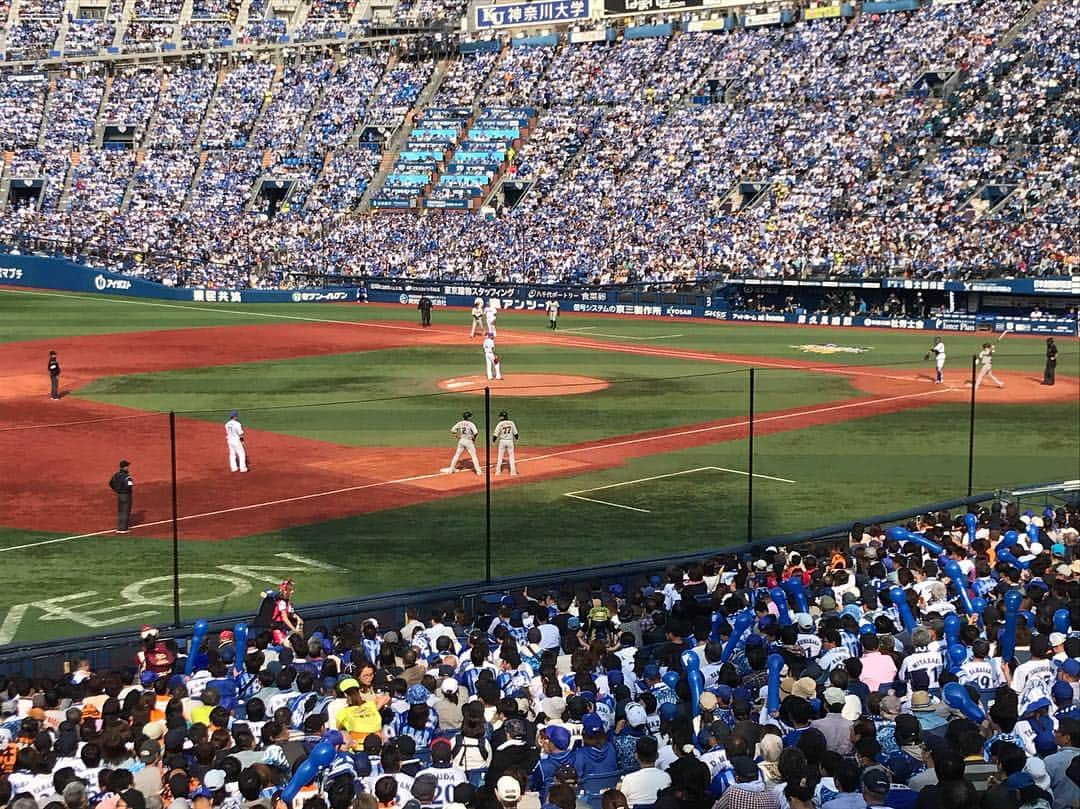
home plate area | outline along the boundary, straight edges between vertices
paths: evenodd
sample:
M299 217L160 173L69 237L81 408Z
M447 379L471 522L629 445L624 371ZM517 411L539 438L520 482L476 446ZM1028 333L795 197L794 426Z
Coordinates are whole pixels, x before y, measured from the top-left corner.
M563 493L565 497L603 506L643 513L652 513L653 509L630 505L614 501L608 498L619 497L615 492L626 487L635 486L660 480L705 473L718 473L746 477L749 473L745 471L715 466L707 466L646 477ZM754 478L786 484L793 484L797 482L790 479L755 473ZM602 491L603 495L591 496ZM664 496L659 493L657 500ZM618 498L626 500L625 496Z

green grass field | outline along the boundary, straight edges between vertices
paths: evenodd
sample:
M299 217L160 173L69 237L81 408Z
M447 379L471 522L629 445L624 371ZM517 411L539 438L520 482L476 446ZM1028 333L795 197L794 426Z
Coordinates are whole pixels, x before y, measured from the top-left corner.
M478 396L436 392L436 380L476 372L476 345L405 348L101 378L73 394L86 399L158 412L173 410L218 423L233 406L243 412L246 427L404 455L415 447L452 447L445 430L464 406L477 411ZM493 574L499 576L735 545L746 541L747 442L735 440L629 459L614 467L494 489L492 497ZM184 619L255 609L258 591L292 571L302 603L483 577L484 496L473 493L355 517L213 542L180 541ZM867 418L756 436L754 510L755 540L965 494L967 483L968 407L953 401ZM508 406L522 431L523 446L556 446L745 415L748 372L731 365L557 346L515 347L512 371L583 374L608 380L607 390L581 396L493 398L494 409ZM5 562L43 575L12 577L0 597L0 643L64 636L171 619L171 544L166 530L157 538L102 536L43 545L60 535L23 530L0 517L0 554ZM647 346L928 371L921 358L931 339L924 333L765 326L564 316L559 337ZM413 323L412 309L361 306L164 304L77 296L29 295L0 291L0 342L162 329L323 321ZM1080 402L1040 405L980 404L976 413L975 490L1080 477ZM792 370L758 370L754 401L758 413L846 401L862 394L843 376ZM1041 375L1043 346L1036 340L1006 339L1000 346L994 368ZM946 334L956 377L984 337ZM499 328L545 334L542 316L507 312L500 315ZM1076 340L1060 340L1059 375L1080 375ZM863 353L808 354L795 347L830 343L865 348ZM436 311L434 326L468 328L466 312Z

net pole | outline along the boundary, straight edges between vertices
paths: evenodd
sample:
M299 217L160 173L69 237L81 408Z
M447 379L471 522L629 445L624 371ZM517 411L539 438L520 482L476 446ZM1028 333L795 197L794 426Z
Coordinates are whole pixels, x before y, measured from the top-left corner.
M176 420L174 411L170 411L169 416L171 485L172 562L173 586L173 622L175 626L179 626L181 621L180 596L180 581L178 523L178 498L177 475L176 442Z
M749 372L748 419L748 450L747 499L747 527L746 532L747 542L751 542L753 538L753 505L754 461L754 426L755 404L755 369L750 367Z
M971 363L971 386L969 416L968 474L967 487L967 497L972 496L973 490L974 456L975 426L976 394L976 380L978 357L973 355Z
M491 453L490 394L490 387L484 387L484 416L485 434L484 438L485 452L485 582L490 584L492 576L492 542L491 519Z

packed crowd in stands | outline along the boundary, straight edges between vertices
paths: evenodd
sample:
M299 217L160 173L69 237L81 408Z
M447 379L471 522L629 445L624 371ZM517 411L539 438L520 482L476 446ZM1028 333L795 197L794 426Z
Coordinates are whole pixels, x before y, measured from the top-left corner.
M184 283L190 271L212 285L279 285L290 271L603 283L684 280L721 275L796 277L807 274L945 276L1077 274L1080 263L1077 210L1080 88L1075 45L1080 0L1050 0L1005 47L999 41L1031 8L1031 0L983 0L974 16L966 5L926 6L916 11L761 28L554 47L513 48L455 59L440 80L430 105L522 105L538 112L532 132L508 154L504 175L534 184L515 207L459 214L368 213L354 209L380 185L378 153L357 145L365 126L413 126L417 98L433 76L435 61L394 58L390 50L292 53L278 67L268 54L116 75L97 124L125 117L155 158L150 172L136 161L81 160L78 179L91 189L131 185L126 204L92 211L97 194L80 196L79 210L95 224L67 216L72 160L51 159L41 206L0 220L0 242L55 239L65 254L111 255L111 266L168 283ZM19 152L43 146L94 152L94 126L105 85L103 71L91 65L57 77L51 89L0 73L0 143ZM262 175L292 181L299 194L269 217L261 205L247 206ZM336 1L308 10L311 25L337 24L351 15L351 6ZM171 5L142 4L136 25L176 27ZM234 18L233 3L200 1L200 19ZM930 71L958 72L941 98L925 77ZM690 103L711 78L723 86L715 103ZM247 23L258 26L270 14L266 4L253 3ZM147 205L167 197L175 201L147 222ZM744 199L734 190L748 182L756 191ZM149 190L159 176L168 187Z
M902 526L852 525L847 541L822 550L769 547L712 557L608 586L595 584L507 593L470 615L460 608L403 608L392 625L373 620L308 626L291 578L267 593L251 624L207 636L188 652L146 625L131 666L99 672L80 657L60 679L13 677L0 682L3 743L0 807L23 809L786 809L1074 809L1080 802L1080 514L1067 505L1021 514L1015 504L995 503L975 514L925 514Z

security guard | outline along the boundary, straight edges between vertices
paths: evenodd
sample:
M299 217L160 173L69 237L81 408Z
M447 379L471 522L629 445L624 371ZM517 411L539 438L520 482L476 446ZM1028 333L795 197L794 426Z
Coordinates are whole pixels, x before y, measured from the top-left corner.
M133 487L133 480L129 472L130 463L126 460L120 460L118 471L112 476L109 482L109 486L117 495L117 533L127 533L129 524L132 503Z
M59 377L61 373L61 369L57 357L56 351L50 351L49 354L47 368L50 379L50 399L55 400L60 400L59 389Z

